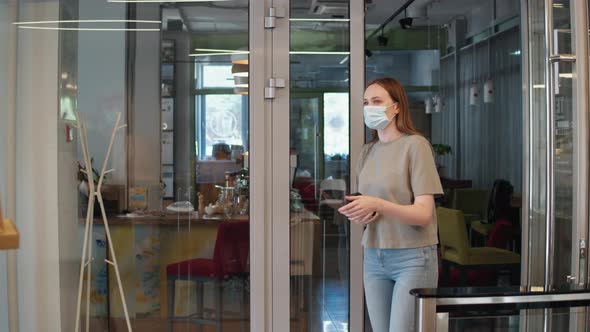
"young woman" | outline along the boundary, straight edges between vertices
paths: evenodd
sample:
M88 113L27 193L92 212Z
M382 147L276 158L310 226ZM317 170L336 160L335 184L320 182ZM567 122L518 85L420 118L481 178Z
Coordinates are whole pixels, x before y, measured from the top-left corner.
M365 124L374 131L373 140L364 146L356 172L360 196L346 196L349 203L338 210L353 222L366 226L362 242L364 249L364 284L367 307L374 332L405 332L414 330L414 299L408 292L414 288L432 288L437 286L438 274L437 249L437 230L434 195L443 193L430 144L412 125L406 93L398 81L391 78L382 78L369 83L364 95L364 114Z

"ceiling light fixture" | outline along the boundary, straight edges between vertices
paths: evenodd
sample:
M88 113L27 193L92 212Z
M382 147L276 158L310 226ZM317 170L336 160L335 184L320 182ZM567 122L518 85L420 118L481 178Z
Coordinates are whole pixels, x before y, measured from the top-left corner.
M402 29L410 29L412 26L413 22L413 18L406 17L399 20L400 25Z
M196 48L193 50L200 52L219 52L235 54L249 54L249 51L230 50L228 49L214 49L200 48Z
M249 75L248 69L248 65L244 64L233 64L232 67L232 74L233 76L244 77L248 77Z
M160 24L163 22L159 20L50 20L46 21L34 21L14 22L13 25L36 25L47 24L76 23L139 23L156 24Z
M378 43L378 45L383 47L386 46L388 42L388 38L384 36L384 31L385 30L381 29L381 35L377 37Z
M350 19L338 19L334 18L332 19L312 18L292 18L288 20L292 22L350 22Z
M289 54L296 55L350 55L350 52L321 52L303 51L290 51Z
M198 57L215 56L229 56L234 55L237 53L224 52L220 52L218 53L193 53L189 54L189 56L194 57Z
M433 101L431 97L427 97L424 102L425 104L425 113L428 114L432 114L433 105Z
M409 29L412 27L413 19L414 18L408 17L407 16L407 10L404 10L404 15L405 17L399 20L399 23L402 29Z
M107 2L112 3L180 3L199 2L215 2L228 1L232 1L230 0L107 0Z
M17 26L21 29L42 30L65 31L126 31L147 32L158 32L161 30L158 28L74 28L52 27L28 26Z
M134 23L155 24L160 25L162 21L156 20L54 20L50 21L32 21L14 22L13 24L22 29L42 30L65 31L160 31L160 28L113 28L91 27L74 27L52 26L44 26L50 24L67 24L80 23L84 24L93 23L104 24L109 23Z

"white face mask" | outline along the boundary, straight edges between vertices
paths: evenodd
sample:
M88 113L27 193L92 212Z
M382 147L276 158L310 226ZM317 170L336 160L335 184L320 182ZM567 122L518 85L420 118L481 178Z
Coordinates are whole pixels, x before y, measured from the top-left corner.
M393 104L388 106L371 106L365 105L363 110L364 112L364 120L367 127L377 130L381 130L385 128L393 119L395 115L390 119L387 116L386 112L387 108L393 106Z

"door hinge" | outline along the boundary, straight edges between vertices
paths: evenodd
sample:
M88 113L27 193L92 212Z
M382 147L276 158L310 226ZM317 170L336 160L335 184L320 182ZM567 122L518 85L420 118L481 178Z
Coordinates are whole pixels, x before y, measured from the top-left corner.
M268 80L267 88L266 86L265 91L265 99L274 99L276 94L276 88L284 88L285 86L285 80L280 78L272 78Z
M264 25L266 29L271 29L276 27L276 18L284 18L286 13L285 9L284 8L276 7L270 7L268 11L268 16L266 16L264 21Z
M586 241L585 239L581 239L579 242L579 250L580 258L586 258Z

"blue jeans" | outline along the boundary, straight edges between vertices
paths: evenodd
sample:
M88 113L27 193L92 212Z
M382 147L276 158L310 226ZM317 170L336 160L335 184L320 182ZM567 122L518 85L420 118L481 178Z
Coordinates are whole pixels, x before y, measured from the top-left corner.
M367 307L372 328L374 332L405 332L414 331L415 298L409 294L410 290L416 288L432 288L437 287L438 277L438 262L436 245L405 249L390 249L364 248L364 287Z

